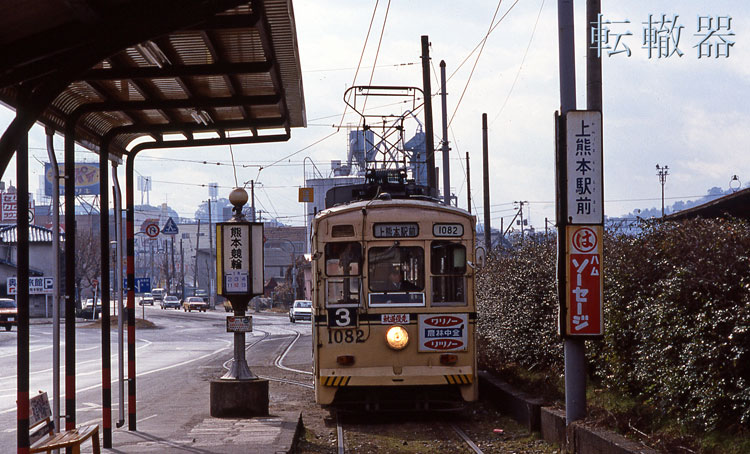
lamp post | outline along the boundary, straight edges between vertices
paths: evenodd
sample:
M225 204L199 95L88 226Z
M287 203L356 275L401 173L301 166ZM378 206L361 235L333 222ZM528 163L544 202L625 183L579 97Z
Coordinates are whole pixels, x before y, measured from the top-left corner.
M666 178L668 174L668 166L659 167L659 164L656 164L657 176L658 174L661 185L661 201L662 207L661 209L662 215L663 218L665 214L664 195L664 186L666 182Z

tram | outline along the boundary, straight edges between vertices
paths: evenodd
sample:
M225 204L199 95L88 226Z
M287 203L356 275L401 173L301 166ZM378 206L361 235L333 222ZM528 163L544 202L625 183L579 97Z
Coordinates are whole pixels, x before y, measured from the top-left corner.
M364 184L332 188L326 196L326 207L313 219L311 239L313 263L313 352L315 396L317 404L329 405L364 404L368 409L385 410L413 402L421 409L453 408L477 399L475 272L475 218L465 210L441 204L429 195L429 190L408 180L405 169L368 169Z

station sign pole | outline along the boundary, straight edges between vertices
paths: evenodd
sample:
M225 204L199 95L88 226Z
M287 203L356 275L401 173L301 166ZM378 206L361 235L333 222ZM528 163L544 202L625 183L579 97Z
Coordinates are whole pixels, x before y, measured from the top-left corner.
M241 209L248 200L248 194L244 189L236 188L230 194L229 199L233 206L234 215L230 221L216 224L216 248L217 294L227 298L231 303L235 315L227 319L227 331L234 333L234 352L232 364L228 372L218 380L211 381L210 411L212 416L217 417L268 415L268 381L259 378L250 371L245 357L245 333L252 330L252 318L245 315L248 304L253 296L263 294L264 279L263 272L263 223L246 221Z

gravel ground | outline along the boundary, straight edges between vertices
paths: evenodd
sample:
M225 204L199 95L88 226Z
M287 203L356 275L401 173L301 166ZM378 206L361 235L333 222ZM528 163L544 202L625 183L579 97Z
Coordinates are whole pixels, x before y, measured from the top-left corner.
M346 452L360 454L383 453L406 454L449 453L472 453L470 449L451 427L453 423L464 431L485 453L546 454L560 453L559 449L541 440L489 405L479 402L470 405L461 412L442 413L409 412L394 414L341 413L340 417L344 426ZM301 454L337 453L336 415L314 403L314 390L290 384L271 382L270 387L271 409L302 411L305 433L297 451ZM299 374L283 372L273 368L253 368L254 372L260 375L311 383L310 377Z

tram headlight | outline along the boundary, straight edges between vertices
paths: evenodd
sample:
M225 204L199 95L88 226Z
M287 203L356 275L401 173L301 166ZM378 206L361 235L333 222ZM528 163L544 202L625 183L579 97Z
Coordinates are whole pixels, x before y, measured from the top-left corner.
M389 347L395 350L401 350L407 346L409 339L407 331L401 326L395 325L389 328L386 333L386 340Z

